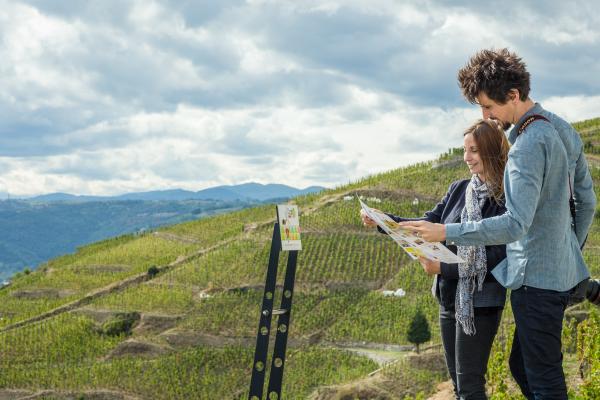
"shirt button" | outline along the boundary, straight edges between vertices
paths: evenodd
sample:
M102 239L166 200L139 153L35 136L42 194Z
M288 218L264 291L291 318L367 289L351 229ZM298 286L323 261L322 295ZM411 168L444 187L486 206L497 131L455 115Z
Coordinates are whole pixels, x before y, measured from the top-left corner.
M451 245L455 245L455 242L453 241L451 241Z
M523 271L522 273L520 273L521 276L525 276L524 275Z

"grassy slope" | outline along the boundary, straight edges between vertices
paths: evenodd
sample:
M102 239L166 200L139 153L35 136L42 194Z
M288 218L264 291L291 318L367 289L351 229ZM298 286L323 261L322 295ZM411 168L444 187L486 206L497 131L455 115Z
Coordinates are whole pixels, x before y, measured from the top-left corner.
M98 322L80 315L66 314L0 334L0 388L67 389L105 388L126 391L147 398L211 398L246 397L253 346L272 229L273 207L265 206L164 228L157 234L120 237L81 248L77 253L54 259L35 272L15 279L13 285L0 291L0 329L79 298L110 283L144 272L150 267L167 265L182 255L189 256L201 249L212 249L149 281L97 299L88 308L99 310L128 311L179 316L170 333L175 337L219 336L217 348L197 340L192 347L174 343L158 331L109 336L100 332ZM295 344L289 349L284 391L287 399L305 398L315 387L356 379L377 368L373 361L338 350L313 346L308 341L406 344L407 322L418 307L425 311L433 331L433 342L440 342L436 321L437 305L429 293L430 279L389 240L360 226L356 201L343 201L343 193L359 193L383 200L376 207L405 216L419 215L444 194L450 181L468 176L465 167L452 161L461 153L454 151L440 157L441 167L432 169L432 162L420 164L372 176L324 193L296 198L302 212L303 250L300 255L290 340ZM505 312L506 323L492 359L489 377L496 398L511 397L506 361L511 315ZM595 183L600 180L600 119L579 123ZM172 350L167 354L105 358L118 345L131 338ZM580 358L598 359L599 331L592 326L580 332ZM595 223L585 253L593 275L600 276L600 231ZM589 380L573 382L573 392L598 394ZM440 377L432 373L420 371L402 378L427 382ZM401 287L408 293L404 298L383 297L378 289L395 289ZM577 369L576 353L567 357ZM589 374L600 372L598 364L592 365ZM415 197L420 199L418 207L412 204ZM279 266L286 265L284 254ZM279 283L284 271L280 266Z

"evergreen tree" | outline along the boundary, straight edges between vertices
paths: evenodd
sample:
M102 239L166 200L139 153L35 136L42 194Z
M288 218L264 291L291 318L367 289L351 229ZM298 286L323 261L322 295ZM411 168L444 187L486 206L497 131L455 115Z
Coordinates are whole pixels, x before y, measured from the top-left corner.
M410 324L407 334L407 340L411 343L416 344L416 349L418 355L419 352L419 345L428 341L431 339L431 334L429 325L427 319L423 313L420 309L416 311Z

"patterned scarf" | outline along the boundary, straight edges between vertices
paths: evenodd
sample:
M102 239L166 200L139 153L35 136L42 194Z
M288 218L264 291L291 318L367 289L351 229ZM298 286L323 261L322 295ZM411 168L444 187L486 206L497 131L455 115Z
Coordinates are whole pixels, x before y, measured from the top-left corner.
M457 246L457 255L467 262L458 264L458 271L459 277L457 289L455 306L456 312L456 319L462 327L465 334L473 336L476 332L474 321L473 296L475 285L475 281L477 281L478 292L482 290L484 281L487 271L487 260L485 246ZM478 176L474 174L471 179L467 187L465 195L465 205L461 214L461 222L481 221L482 217L481 209L488 195L488 189L485 183L480 180Z

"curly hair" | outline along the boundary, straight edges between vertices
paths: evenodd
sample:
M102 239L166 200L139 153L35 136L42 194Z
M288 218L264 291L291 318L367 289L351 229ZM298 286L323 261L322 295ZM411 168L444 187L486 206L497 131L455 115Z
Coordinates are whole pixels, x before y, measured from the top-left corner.
M492 100L500 104L505 104L508 100L511 89L518 89L520 100L524 101L528 98L530 90L530 75L523 60L515 54L510 52L506 47L500 50L488 49L478 51L458 73L458 82L464 96L471 104L477 104L477 97L482 91Z

